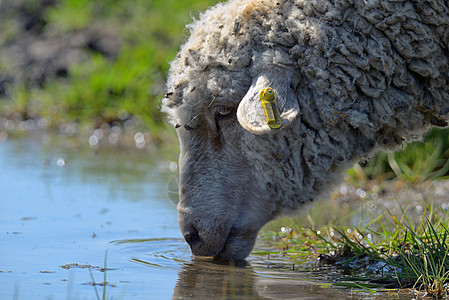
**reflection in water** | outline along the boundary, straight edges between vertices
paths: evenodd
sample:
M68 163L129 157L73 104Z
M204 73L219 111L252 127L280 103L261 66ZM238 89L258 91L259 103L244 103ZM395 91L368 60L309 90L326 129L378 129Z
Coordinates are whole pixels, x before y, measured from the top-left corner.
M178 280L174 292L173 298L176 299L190 298L195 299L210 299L231 298L260 299L254 285L255 274L254 270L243 265L230 265L215 263L213 261L204 259L195 259L191 262L184 264L182 270L179 274Z
M333 287L322 288L327 279L324 274L331 276L333 273L331 269L314 271L296 270L277 264L269 264L259 261L243 262L238 264L217 262L212 259L200 258L195 258L190 262L184 263L174 290L173 299L184 299L188 298L195 299L329 299L333 298L344 299L351 297L347 290Z
M173 299L306 299L326 299L333 298L344 299L349 296L348 290L335 287L323 287L322 285L331 282L328 278L342 275L334 267L319 266L315 264L304 264L300 267L293 268L289 262L282 258L277 260L251 255L247 261L237 262L223 262L217 261L212 258L205 258L191 257L191 252L182 238L149 238L147 239L131 239L117 240L112 242L119 250L122 255L129 255L129 261L137 265L147 267L149 273L160 273L171 270L178 272L178 278L173 293Z

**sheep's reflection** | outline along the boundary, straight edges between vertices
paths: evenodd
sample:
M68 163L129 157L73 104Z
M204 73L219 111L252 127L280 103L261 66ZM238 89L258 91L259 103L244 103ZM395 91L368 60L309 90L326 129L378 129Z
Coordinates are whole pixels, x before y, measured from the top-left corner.
M267 265L263 266L256 262L227 263L217 262L211 259L199 258L195 258L192 262L184 263L181 271L178 276L178 280L174 289L173 299L278 299L344 299L350 296L347 290L338 289L331 287L323 288L322 284L326 281L324 274L330 270L307 272L294 270Z
M187 298L200 299L226 299L230 298L249 299L266 299L259 296L255 287L255 273L253 269L248 267L247 262L233 263L216 262L211 259L201 258L196 258L191 262L184 264L178 278L173 297L175 299L183 299Z

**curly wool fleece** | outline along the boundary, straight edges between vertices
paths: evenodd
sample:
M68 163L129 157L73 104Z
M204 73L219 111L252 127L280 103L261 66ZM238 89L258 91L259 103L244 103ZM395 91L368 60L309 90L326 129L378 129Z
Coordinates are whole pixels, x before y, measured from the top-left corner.
M194 108L196 102L206 102L213 98L241 99L260 70L272 67L294 67L299 73L298 100L302 108L301 115L307 120L316 120L321 123L320 127L339 122L358 128L367 136L375 139L381 145L391 145L400 143L416 130L423 129L425 124L445 125L441 118L445 111L449 97L449 24L448 1L439 0L423 1L378 1L374 0L346 1L255 1L235 0L217 6L203 14L200 19L190 26L191 35L172 64L168 86L168 92L175 93L163 101L163 110L169 113L171 119L176 120L176 106L188 103Z
M181 143L180 171L181 182L180 225L195 254L234 257L238 245L246 251L249 246L236 242L255 237L253 232L281 212L291 211L312 200L330 183L335 182L340 171L355 160L371 154L377 149L392 149L407 140L417 139L432 125L445 127L449 116L449 2L445 0L289 0L282 1L246 0L231 0L209 10L190 26L191 35L171 65L166 95L162 109L177 128ZM208 219L215 220L214 207L224 205L212 199L222 190L240 189L231 196L239 200L226 199L240 216L242 209L253 209L253 214L240 218L256 216L263 222L249 221L244 226L233 218L226 219L227 228L214 229ZM271 130L264 122L257 99L257 92L269 85L276 91L283 124L280 130ZM224 246L207 247L202 244L196 248L192 244L206 243L208 239L218 244L218 231L239 237L234 244L231 235ZM243 188L235 183L249 177L254 179ZM215 118L209 111L216 106ZM208 183L211 177L222 179ZM207 232L201 232L201 227L208 227ZM258 203L276 202L272 205Z

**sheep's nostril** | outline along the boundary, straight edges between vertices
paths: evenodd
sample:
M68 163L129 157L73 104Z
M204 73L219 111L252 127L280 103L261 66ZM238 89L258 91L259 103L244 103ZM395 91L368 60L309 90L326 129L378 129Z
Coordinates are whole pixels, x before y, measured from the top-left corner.
M187 243L191 246L196 243L200 239L198 231L194 228L191 228L184 233L184 237Z

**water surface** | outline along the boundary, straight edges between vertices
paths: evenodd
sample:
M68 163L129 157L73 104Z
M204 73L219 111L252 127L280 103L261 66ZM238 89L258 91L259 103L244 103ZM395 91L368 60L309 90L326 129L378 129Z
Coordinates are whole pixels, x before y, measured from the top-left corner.
M221 264L209 259L192 258L187 244L183 240L177 225L176 204L168 195L169 186L175 179L175 174L169 170L169 162L154 154L143 151L120 151L109 149L94 150L66 143L56 145L46 139L20 139L0 142L0 299L97 299L97 293L102 297L103 287L95 284L103 281L106 273L106 299L169 299L173 298L214 299L327 299L335 298L370 299L376 297L368 293L327 286L340 271L330 266L320 266L314 263L293 266L290 261L276 260L251 255L246 262L237 265Z
M149 153L117 151L81 149L43 144L34 140L14 140L0 143L0 295L0 299L42 299L47 298L60 299L64 297L95 299L95 291L89 283L93 282L88 268L72 267L76 265L92 265L92 273L96 282L103 281L103 274L98 268L104 266L105 253L107 249L107 266L114 269L106 272L107 280L116 287L108 289L108 294L121 295L128 298L134 295L141 297L145 295L162 298L170 297L176 282L179 265L171 259L159 259L161 253L169 257L173 254L185 260L190 260L189 248L182 242L177 223L175 204L167 198L167 183L173 175L166 172L165 162L154 162ZM140 257L149 261L156 260L157 272L137 262ZM138 243L113 242L120 241L142 241Z

